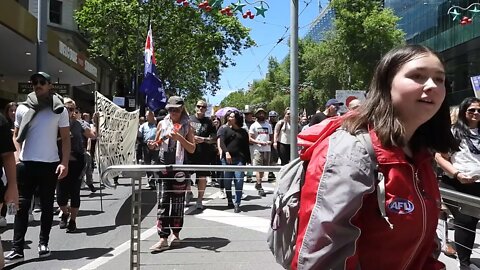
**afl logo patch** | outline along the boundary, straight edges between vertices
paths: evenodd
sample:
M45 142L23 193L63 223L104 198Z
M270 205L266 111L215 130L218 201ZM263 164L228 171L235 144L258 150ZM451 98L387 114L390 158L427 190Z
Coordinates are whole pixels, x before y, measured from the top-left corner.
M408 214L414 211L414 204L408 200L407 199L399 198L395 198L389 203L388 208L390 211L394 213L403 215L404 214Z

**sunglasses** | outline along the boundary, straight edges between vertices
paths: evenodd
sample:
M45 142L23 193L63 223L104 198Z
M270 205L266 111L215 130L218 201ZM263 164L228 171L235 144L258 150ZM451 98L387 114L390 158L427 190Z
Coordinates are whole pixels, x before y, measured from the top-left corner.
M177 113L180 112L180 108L168 108L168 112L173 112Z
M196 107L200 109L201 108L206 109L207 107L208 106L196 105Z
M480 109L472 108L466 110L468 111L466 112L471 113L476 113L474 112L479 113L480 113Z
M42 85L43 86L48 82L44 79L39 79L41 80L32 80L32 85L34 85L34 86L38 84Z
M69 113L70 112L74 112L77 113L75 108L68 108Z

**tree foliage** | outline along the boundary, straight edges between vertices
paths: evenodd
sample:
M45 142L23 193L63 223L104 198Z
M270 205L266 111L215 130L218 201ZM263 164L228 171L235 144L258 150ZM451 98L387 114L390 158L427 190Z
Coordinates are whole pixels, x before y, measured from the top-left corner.
M399 20L390 9L384 9L379 0L332 0L331 5L335 12L334 29L326 34L326 39L319 43L308 40L299 40L299 107L301 111L306 110L307 114L313 114L317 109L324 110L323 105L330 98L334 98L336 90L346 89L351 90L367 90L376 64L383 54L392 48L404 43L404 33L395 26ZM274 59L269 62L269 70L265 78L252 84L251 88L244 94L251 97L246 102L254 101L258 103L266 102L269 108L280 112L289 105L289 60L279 63ZM273 102L276 100L283 100L283 102Z
M242 25L236 17L228 17L215 12L205 13L194 8L175 5L175 1L165 0L151 0L146 3L136 0L86 0L81 9L75 13L75 18L81 30L85 32L91 44L89 50L92 55L105 57L112 65L123 80L128 85L129 79L136 69L143 75L143 51L145 37L148 27L148 21L150 17L154 41L154 46L157 63L157 75L164 83L168 93L197 98L209 93L213 94L219 90L220 70L233 64L232 57L241 53L242 50L254 45L249 35L249 30ZM139 68L137 62L142 63Z

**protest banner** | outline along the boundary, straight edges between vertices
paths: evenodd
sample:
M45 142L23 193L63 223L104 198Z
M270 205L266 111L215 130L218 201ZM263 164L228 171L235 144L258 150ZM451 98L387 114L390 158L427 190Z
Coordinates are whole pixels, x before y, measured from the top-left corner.
M97 133L97 140L96 159L100 176L110 165L130 165L135 163L135 144L138 130L139 120L139 111L129 112L121 108L100 93L96 91L95 106L98 114ZM113 172L108 175L109 179L118 176L120 172ZM104 182L107 186L112 186L109 180Z

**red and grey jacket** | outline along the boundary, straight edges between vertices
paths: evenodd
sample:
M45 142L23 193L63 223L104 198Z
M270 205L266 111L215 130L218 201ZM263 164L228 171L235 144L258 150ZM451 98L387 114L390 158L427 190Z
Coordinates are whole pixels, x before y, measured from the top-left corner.
M432 166L432 154L425 150L408 162L401 148L395 147L387 149L382 147L375 133L370 131L373 146L378 160L379 170L385 177L385 206L388 218L393 227L381 216L375 191L376 183L372 162L364 145L354 136L340 128L326 139L303 152L301 159L310 160L306 171L305 180L301 195L298 230L295 252L291 268L300 270L323 269L360 269L364 270L387 269L391 270L400 269L445 269L444 265L432 256L438 247L435 240L439 213L440 197L438 185ZM315 140L310 136L312 144Z

